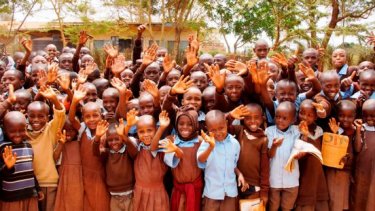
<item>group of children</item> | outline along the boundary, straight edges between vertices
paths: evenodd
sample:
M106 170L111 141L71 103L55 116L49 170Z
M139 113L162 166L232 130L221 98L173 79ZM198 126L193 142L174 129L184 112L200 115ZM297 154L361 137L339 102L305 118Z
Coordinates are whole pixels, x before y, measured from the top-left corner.
M142 35L146 26L140 25L134 44L132 61L128 61L110 44L103 46L107 56L104 70L100 71L85 44L90 37L84 31L80 33L76 48L64 47L60 53L52 43L43 51L33 52L31 40L21 40L26 53L16 52L12 60L0 61L0 117L1 121L0 164L0 210L109 210L162 211L193 210L226 211L239 209L239 199L259 199L268 210L332 210L375 210L375 76L374 63L365 60L357 66L348 66L345 49L336 49L332 55L333 70L321 70L319 63L321 51L311 48L288 59L282 54L268 55L270 49L266 41L260 40L255 43L254 51L255 57L246 63L227 59L225 55L199 54L199 42L191 35L183 63L180 67L167 53L166 48L159 48L155 43L143 52ZM314 156L305 152L294 156L292 172L285 168L297 139L307 142L321 150L323 132L340 134L349 137L348 153L339 161L345 166L341 169L325 166ZM375 37L370 37L371 43L375 44Z

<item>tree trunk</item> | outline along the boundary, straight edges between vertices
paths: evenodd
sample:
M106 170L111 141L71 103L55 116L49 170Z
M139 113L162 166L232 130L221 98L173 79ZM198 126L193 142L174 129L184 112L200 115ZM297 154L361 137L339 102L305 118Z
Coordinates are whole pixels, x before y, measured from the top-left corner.
M164 34L165 26L165 0L160 0L162 1L161 12L162 17L161 20L161 35L160 46L165 47L166 47L165 42Z
M181 61L181 55L179 54L180 42L182 30L179 25L176 25L175 28L175 37L174 54L177 62Z
M227 48L229 55L231 53L231 49L227 39L225 33L222 33L225 43L227 47Z
M310 35L310 47L314 47L313 48L317 47L318 43L317 37L317 33L316 28L317 30L316 23L316 1L314 0L308 0L307 3L308 20Z
M324 38L323 38L321 46L322 48L326 49L327 47L333 32L337 25L338 21L339 13L340 13L339 4L338 0L331 0L332 9L331 18L327 29L325 32Z

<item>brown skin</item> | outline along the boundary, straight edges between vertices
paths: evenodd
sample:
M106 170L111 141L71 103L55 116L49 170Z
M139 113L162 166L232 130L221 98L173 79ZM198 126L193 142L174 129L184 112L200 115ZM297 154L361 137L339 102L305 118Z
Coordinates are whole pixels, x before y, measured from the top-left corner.
M35 56L32 60L32 66L34 66L38 64L41 64L46 65L48 63L45 57L41 56L42 55L39 55Z
M130 86L131 80L133 79L134 75L134 73L129 69L125 69L122 73L121 71L120 78L126 85L128 89Z
M275 95L275 85L273 80L270 79L268 80L266 86L267 84L267 90L269 94L271 99L274 99Z
M227 63L227 59L225 55L221 54L216 54L214 57L214 64L215 64L219 65L220 69L223 69L225 66L226 61Z
M268 54L270 49L267 42L263 40L258 40L255 44L254 50L253 50L256 55L259 58L257 59L262 59L266 58Z
M27 139L26 132L26 120L25 116L21 113L16 111L11 111L6 114L3 120L4 127L3 128L4 131L9 140L13 142L11 143L17 144L21 143L26 137Z
M366 70L361 73L359 79L360 90L365 92L370 97L375 90L375 71L373 70Z
M156 83L158 83L161 72L159 64L155 62L154 62L149 65L148 65L144 71L143 75L144 79L148 79L154 81Z
M320 74L320 81L322 86L322 90L325 95L330 99L333 100L337 93L339 92L340 88L340 79L336 72L332 71L328 72L324 72Z
M73 67L72 61L73 59L73 55L69 53L64 53L60 55L59 60L59 67L63 69L71 71Z
M235 75L231 75L228 77L226 77L225 82L224 90L226 95L230 101L234 102L238 102L240 99L242 95L242 93L244 89L244 83L243 79L239 76Z
M272 80L275 81L277 80L277 76L278 76L280 71L278 66L274 63L272 62L268 62L269 69L268 74L270 75Z
M143 115L153 115L155 111L154 104L154 100L151 94L145 92L144 94L143 92L139 98L139 104L140 114Z
M144 144L148 146L151 145L152 140L156 132L156 127L155 122L152 116L148 115L144 115L140 117L137 123L137 133L140 141L144 143Z
M369 127L370 126L375 126L375 99L370 99L366 101L365 101L364 105L363 103L362 111L364 123L367 123Z
M115 112L119 101L119 93L116 89L112 88L107 88L103 93L102 99L103 101L103 107L109 112Z
M338 71L347 63L347 56L345 50L341 49L336 49L332 54L332 64L334 68Z
M276 110L275 119L275 123L278 129L282 131L286 131L289 127L291 125L292 125L295 119L296 110L294 104L290 102L287 101L285 102L280 103Z
M183 95L182 104L183 105L192 105L197 112L199 111L202 105L202 95L201 91L197 88L195 87L190 87L187 92Z
M114 128L109 128L106 133L106 139L109 149L114 151L117 152L124 146L124 143L121 137L122 136L119 136Z
M293 82L282 80L277 83L275 95L276 99L281 103L282 102L288 101L294 103L296 99L297 95L297 91L295 83Z
M183 115L178 118L177 127L177 129L179 133L182 137L182 138L186 138L190 137L190 135L194 132L193 129L192 123L190 119L190 118L185 115Z
M340 127L341 127L346 131L350 130L354 130L353 125L356 115L356 106L353 102L346 100L342 100L339 105L338 114L338 120L340 123Z
M45 126L49 119L49 109L48 105L43 102L37 101L33 101L35 102L30 103L28 107L27 108L27 114L29 122L33 131L38 131L42 129Z
M312 84L311 82L306 80L307 78L301 71L297 71L299 72L296 72L296 76L298 84L300 88L301 93L302 92L306 92L308 91L312 88Z
M98 97L101 99L102 97L102 95L105 89L107 89L109 86L109 81L107 79L101 78L97 78L99 79L96 79L92 82L95 86L97 90Z
M206 124L208 131L208 132L213 133L215 140L220 142L221 141L225 140L228 134L227 127L227 122L225 118L225 116L220 110L218 113L218 110L213 110L209 112L208 112L205 119Z
M48 57L51 59L57 56L58 53L57 50L56 46L52 44L48 44L45 49L45 50L48 54Z
M211 86L208 86L203 92L202 96L203 98L206 111L207 112L214 109L215 103L215 95L216 91L215 87Z
M167 85L163 86L159 89L160 99L161 104L163 103L165 98L170 91L171 87L169 86L165 86Z
M174 69L172 69L168 74L166 77L166 85L173 87L174 84L178 81L181 76L181 74L178 70Z
M7 72L6 70L1 79L1 80L4 85L4 89L8 89L8 85L10 84L13 84L14 90L18 90L19 89L23 86L24 82L22 79L22 74L20 71L16 70L8 70Z
M369 61L364 61L362 62L358 65L359 73L363 71L371 69L374 70L375 68L375 67L374 63L373 63Z
M134 110L138 111L140 110L139 101L138 99L133 99L129 101L126 106L127 111L129 111L133 109L136 109Z
M87 102L82 108L82 117L84 122L93 134L94 134L96 128L99 121L102 120L101 112L100 108L96 103L92 102Z
M206 68L204 66L205 63L209 65L210 67L214 62L214 57L213 59L212 55L208 54L202 54L199 58L198 66L197 69L203 72L207 71L206 70Z
M260 127L263 123L263 112L261 107L257 104L248 104L246 106L249 112L249 115L245 116L244 120L243 118L244 126L251 132L256 132Z
M206 87L207 89L208 84L208 80L207 76L204 72L200 71L196 71L191 74L190 78L193 82L195 86L196 86L203 92Z
M299 121L304 121L306 122L308 126L315 125L315 121L317 120L317 115L315 107L312 104L313 101L308 99L306 100L305 100L301 103L299 113ZM312 131L311 131L309 132L314 132Z
M318 60L319 56L319 52L316 49L310 48L308 49L307 49L303 52L302 57L303 57L303 61L307 63L308 65L309 63L309 66L313 67L317 65Z
M95 86L91 83L86 83L82 85L85 87L87 93L86 94L85 98L83 99L84 103L92 102L96 102L96 101L98 97L97 90Z
M26 111L28 106L32 101L32 97L30 93L28 91L24 90L17 90L15 93L16 98L16 102L14 104L11 110L18 111L22 112L21 111L25 112Z

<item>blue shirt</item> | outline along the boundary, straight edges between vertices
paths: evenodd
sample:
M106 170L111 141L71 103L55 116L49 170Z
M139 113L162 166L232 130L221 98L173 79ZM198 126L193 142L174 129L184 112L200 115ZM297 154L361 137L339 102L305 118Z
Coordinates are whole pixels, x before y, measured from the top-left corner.
M290 172L289 172L283 168L287 163L294 145L296 139L299 139L300 133L297 126L291 125L288 130L284 132L280 130L275 126L271 126L266 129L265 132L268 139L268 146L269 150L272 146L274 138L279 138L283 137L284 139L282 143L276 150L275 156L270 159L270 187L275 188L290 188L299 186L299 171L298 160L293 160L295 168Z
M339 77L340 75L340 80L347 75L347 72L349 67L346 63L340 70L338 73Z
M361 93L359 90L358 92L354 93L350 98L354 99L358 99L360 97ZM375 99L375 92L373 92L369 98L370 99Z
M188 141L185 141L181 140L176 134L175 138L174 143L177 147L182 148L187 148L194 147L194 144L199 143L199 141L198 137ZM172 168L176 168L178 166L180 159L176 157L174 152L170 153L165 153L164 160L165 164Z
M240 146L237 140L231 135L227 135L224 141L216 141L215 147L211 152L206 162L202 163L198 161L198 167L205 170L204 178L205 180L205 185L203 195L211 199L218 200L224 200L225 196L231 197L235 197L238 195L236 177L235 170L239 156L240 150ZM197 158L205 151L206 151L209 146L208 142L202 142L198 150L197 154Z
M296 113L298 117L299 108L301 103L306 99L307 99L306 92L298 94L298 95L294 103L295 103L296 109ZM270 113L268 109L266 109L266 113L267 121L272 124L274 124L274 118ZM275 113L276 111L276 110L279 104L280 104L278 100L274 101L273 100L274 108Z

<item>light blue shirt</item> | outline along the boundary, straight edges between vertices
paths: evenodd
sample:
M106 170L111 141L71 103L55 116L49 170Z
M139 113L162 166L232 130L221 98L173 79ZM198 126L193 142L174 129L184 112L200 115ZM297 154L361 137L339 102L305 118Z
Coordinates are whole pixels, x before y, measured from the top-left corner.
M199 141L198 137L188 141L184 141L182 140L176 135L175 137L174 144L180 148L187 148L194 147L194 144L199 143ZM165 153L164 160L165 164L172 168L176 168L178 165L180 161L180 159L176 157L174 152L170 153Z
M340 80L347 75L347 72L349 67L346 63L340 70L338 73L339 77L340 75Z
M346 99L350 98L351 94L352 96L354 92L354 86L355 85L351 84L349 89L345 91L340 91L340 96L341 94L342 99Z
M356 99L357 99L361 96L361 92L359 91L355 93L349 98ZM375 99L375 92L373 92L371 96L370 95L369 99Z
M298 117L299 108L301 103L306 99L307 99L306 92L298 94L298 95L294 103L295 103L296 109L296 113ZM274 118L270 113L268 109L266 109L266 113L267 121L272 124L274 124ZM279 104L280 104L278 100L274 101L273 100L274 108L275 113L276 111L276 110Z
M266 129L265 132L268 139L268 148L270 149L272 145L275 138L284 138L282 143L276 150L275 156L270 159L270 187L275 188L290 188L299 186L299 171L298 160L293 160L295 168L290 172L284 169L285 164L286 165L289 158L295 142L295 140L299 138L300 134L298 127L293 125L289 127L287 131L284 132L280 130L275 126L271 126Z
M237 140L231 135L227 135L226 139L222 141L216 141L215 147L211 152L206 162L202 163L198 161L198 167L205 170L204 178L205 180L205 185L203 195L211 199L218 200L224 200L225 196L231 197L235 197L238 195L236 177L235 170L239 156L240 150L240 146ZM206 151L209 146L208 142L202 142L198 150L197 154L197 158L205 151Z

